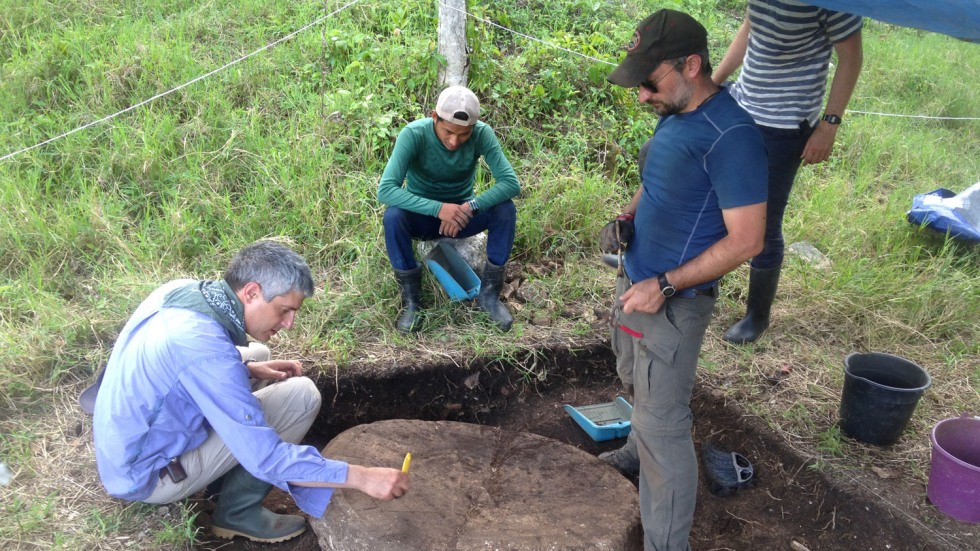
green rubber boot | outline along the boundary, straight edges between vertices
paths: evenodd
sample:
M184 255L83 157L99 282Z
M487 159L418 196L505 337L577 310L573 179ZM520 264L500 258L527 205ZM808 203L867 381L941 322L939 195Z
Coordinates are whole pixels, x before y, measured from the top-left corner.
M212 518L212 531L216 537L231 539L235 536L242 536L253 541L271 543L286 541L303 533L307 527L306 519L297 515L278 515L261 506L272 485L258 479L252 475L239 464L226 473L215 511Z

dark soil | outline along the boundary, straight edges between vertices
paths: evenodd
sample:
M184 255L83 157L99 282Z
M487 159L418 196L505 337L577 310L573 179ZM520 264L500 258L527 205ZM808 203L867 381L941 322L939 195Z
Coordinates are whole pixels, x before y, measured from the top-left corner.
M906 512L910 508L931 507L899 481L861 479L857 474L848 485L834 482L824 471L809 464L758 419L727 400L721 392L699 386L692 405L695 417L695 442L698 448L709 439L724 449L740 453L753 463L756 485L724 498L712 495L702 474L691 544L694 551L794 549L801 550L944 550L977 549L977 541L939 535L937 529L922 525ZM623 439L595 443L563 410L565 403L577 406L609 402L621 393L609 349L600 345L577 353L566 350L536 352L537 374L547 370L544 380L524 370L492 362L460 367L456 365L409 367L381 380L355 375L320 380L324 406L307 443L322 448L334 435L358 424L394 418L474 422L543 435L595 454L621 446ZM212 505L201 499L198 523L202 526L200 548L234 550L264 549L314 551L320 549L312 531L284 544L254 544L237 537L233 542L214 539L207 530ZM278 512L298 512L289 496L275 489L266 500L266 506Z

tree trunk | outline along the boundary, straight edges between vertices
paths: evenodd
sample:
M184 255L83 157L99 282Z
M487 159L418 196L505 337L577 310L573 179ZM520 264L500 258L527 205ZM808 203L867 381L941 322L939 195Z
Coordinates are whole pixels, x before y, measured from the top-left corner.
M439 0L438 30L438 52L446 58L448 64L440 69L439 82L446 86L461 85L466 86L469 66L468 59L466 36L466 0Z

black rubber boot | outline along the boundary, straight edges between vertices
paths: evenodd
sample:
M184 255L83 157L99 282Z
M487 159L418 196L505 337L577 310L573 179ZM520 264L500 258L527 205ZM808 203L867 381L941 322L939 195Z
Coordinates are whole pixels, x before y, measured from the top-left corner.
M505 272L505 266L497 266L488 261L485 265L481 280L480 292L477 298L478 306L488 313L498 328L505 332L509 331L513 323L513 318L507 307L500 302L499 297L502 289Z
M747 313L745 317L727 330L723 337L726 341L736 344L744 344L756 341L769 325L771 308L776 292L781 271L781 267L765 269L752 268L750 272L749 293L747 301Z
M223 476L224 481L215 511L212 517L212 531L217 537L229 539L239 535L254 541L270 543L282 542L302 534L307 526L305 518L297 515L278 515L262 507L262 502L273 486L256 478L239 464Z
M410 270L394 270L396 279L401 289L402 307L402 312L396 323L397 330L403 333L417 332L421 330L422 322L421 312L422 308L421 301L421 287L422 265Z

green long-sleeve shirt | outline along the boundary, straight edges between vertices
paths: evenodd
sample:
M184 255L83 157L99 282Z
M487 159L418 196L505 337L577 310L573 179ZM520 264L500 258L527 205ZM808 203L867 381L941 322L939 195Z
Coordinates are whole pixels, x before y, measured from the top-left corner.
M455 151L448 150L437 137L432 117L413 121L399 133L393 150L378 186L378 198L381 203L437 218L442 202L461 204L475 197L479 209L486 209L517 196L521 189L515 172L506 157L491 127L478 121L469 139ZM477 162L482 155L494 176L494 184L478 196L473 193Z

